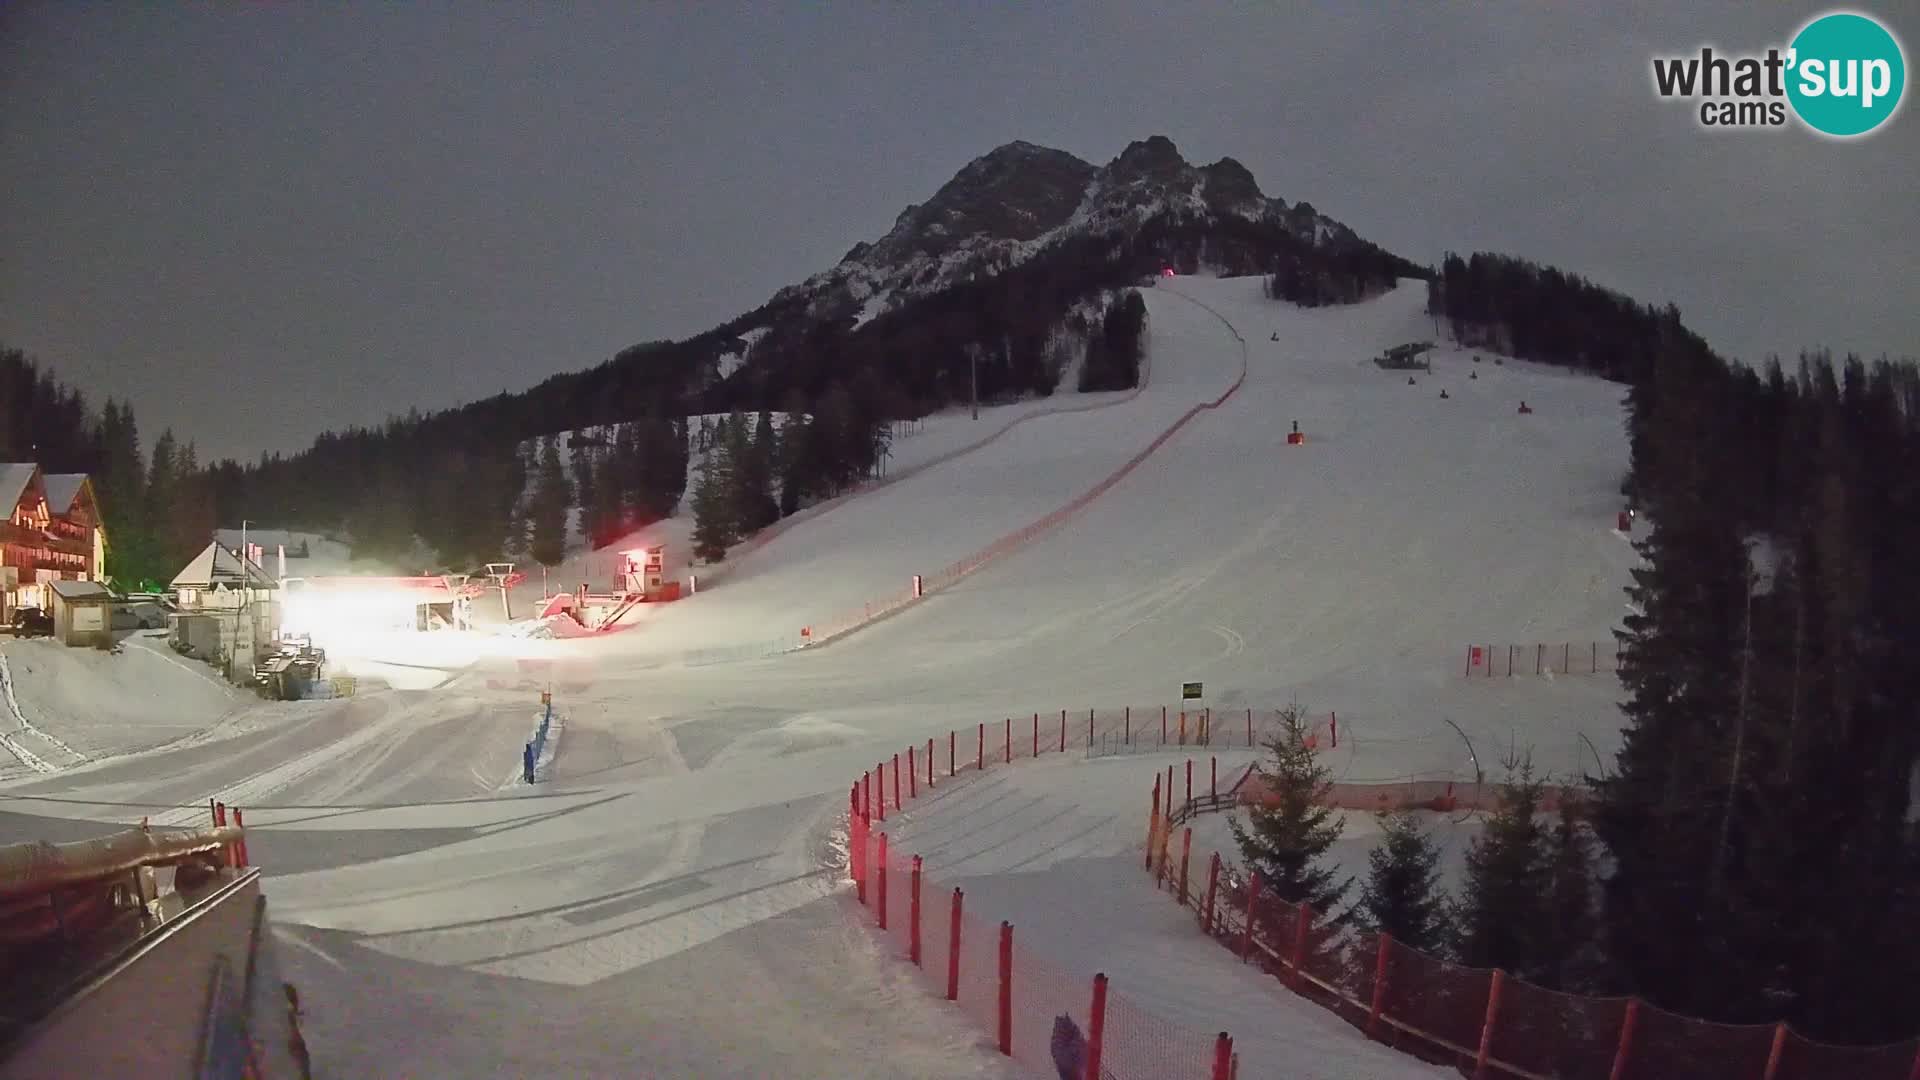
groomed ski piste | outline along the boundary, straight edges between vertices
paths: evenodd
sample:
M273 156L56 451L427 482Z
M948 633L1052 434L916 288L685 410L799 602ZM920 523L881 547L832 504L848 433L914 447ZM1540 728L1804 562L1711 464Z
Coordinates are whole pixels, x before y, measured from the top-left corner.
M890 482L809 512L688 600L642 608L616 633L553 639L491 635L369 647L374 660L422 677L338 700L265 704L227 693L169 654L109 658L156 665L119 708L88 704L129 677L57 667L46 641L5 645L25 719L86 757L41 772L5 763L0 840L72 839L112 822L194 820L210 797L246 808L252 862L263 867L283 968L299 987L319 1075L1020 1076L980 1028L928 989L849 897L842 855L848 784L905 745L1029 712L1173 702L1183 681L1202 681L1211 708L1338 710L1345 780L1472 774L1516 746L1565 775L1619 746L1618 686L1611 674L1465 678L1461 666L1470 643L1609 641L1635 554L1612 528L1626 456L1618 385L1443 347L1414 382L1370 362L1386 346L1438 338L1419 281L1357 306L1306 310L1265 299L1258 280L1183 277L1148 288L1150 378L1139 394L1053 400L939 417L897 447ZM1232 1029L1246 1078L1449 1075L1382 1048L1211 946L1143 874L1119 875L1114 860L1139 851L1151 778L1173 754L1012 764L1003 775L1081 815L1077 824L1006 813L968 842L969 915L1027 926L1023 942L1066 972L1110 974L1118 991L1201 1033ZM686 664L687 652L786 639L987 546L1101 484L1193 408L1237 390L1200 411L1077 515L909 608L825 645L737 662ZM551 688L564 731L542 783L512 783L541 690ZM100 685L53 690L46 678ZM1307 442L1285 445L1295 419Z

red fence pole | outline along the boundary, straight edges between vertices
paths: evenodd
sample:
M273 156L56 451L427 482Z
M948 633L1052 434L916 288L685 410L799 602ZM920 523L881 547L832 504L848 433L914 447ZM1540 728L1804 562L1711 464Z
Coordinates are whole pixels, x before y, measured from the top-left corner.
M1473 1080L1485 1080L1492 1038L1497 1024L1498 1012L1504 981L1504 971L1496 968L1492 974L1486 1011L1473 1073Z
M1615 1056L1608 1080L1625 1080L1627 1067L1640 1006L1640 998L1634 997L1629 1000L1623 1021ZM1920 1080L1920 1056L1916 1056L1916 1080Z
M930 789L934 786L935 778L935 746L933 738L929 738L926 754L927 777L926 782Z
M922 965L921 904L922 857L916 854L912 859L910 883L910 960L916 966Z
M1032 718L1032 756L1037 758L1039 753L1038 746L1038 715L1036 711Z
M1144 868L1151 871L1155 832L1161 812L1161 785L1157 770L1152 799L1152 810L1150 815L1147 851Z
M1192 826L1187 826L1183 833L1182 856L1180 866L1180 889L1178 895L1178 901L1183 907L1187 904L1189 895L1188 882L1189 861L1192 843Z
M893 757L893 786L895 807L897 811L903 808L901 797L900 772L900 759L897 753Z
M1379 1022L1382 1014L1388 979L1390 953L1392 942L1390 935L1380 931L1375 970L1375 977L1366 1032L1367 1037L1377 1039Z
M226 808L226 804L217 801L214 805L216 827L223 827L227 824Z
M1088 745L1090 751L1093 746L1095 739L1095 710L1090 706L1088 718Z
M1004 921L1000 924L998 1005L998 1045L1003 1055L1011 1056L1012 1002L1012 956L1013 928L1011 923Z
M1567 674L1571 674L1570 667L1570 643L1563 644L1563 673Z
M1465 675L1470 677L1472 664L1472 652L1473 646L1469 645L1467 648L1467 660L1465 670Z
M1210 758L1210 775L1209 794L1211 798L1217 798L1218 793L1217 784L1217 755Z
M978 732L978 740L976 769L984 769L984 722L980 722Z
M856 815L850 825L850 865L854 872L858 901L864 906L867 901L867 881L869 876L869 838L870 828L869 819L864 815Z
M213 826L217 828L220 824L219 816L216 802L213 798L209 798L208 802L211 821Z
M1338 748L1338 738L1337 711L1330 711L1330 741L1333 748Z
M957 761L956 757L957 745L957 732L950 729L949 754L949 774L951 778L957 775Z
M1513 677L1514 661L1517 650L1517 645L1510 644L1509 649L1509 661L1507 673L1508 677Z
M1214 906L1220 866L1220 858L1217 851L1211 854L1209 863L1208 880L1202 915L1202 929L1208 936L1212 936L1214 921Z
M1232 1051L1232 1040L1227 1032L1221 1031L1216 1039L1214 1060L1211 1073L1210 1080L1231 1080L1233 1056Z
M886 818L886 801L884 784L885 780L885 761L878 763L874 772L874 782L878 820L884 822Z
M1130 745L1131 741L1130 732L1131 728L1130 721L1130 705L1125 707L1123 715L1123 744Z
M1314 914L1309 904L1302 902L1296 908L1296 922L1291 954L1293 985L1297 990L1304 985L1304 956Z
M243 830L242 836L236 842L239 868L245 868L250 865L246 841ZM235 827L244 830L243 811L236 806L233 811Z
M1064 752L1066 748L1067 720L1067 710L1063 709L1061 713L1061 719L1059 739L1059 751ZM1091 726L1091 715L1090 717L1090 728Z
M918 771L915 756L915 749L912 745L907 749L908 768L909 796L917 799Z
M1253 944L1254 921L1261 880L1257 873L1250 872L1245 926L1243 932L1242 956L1243 960L1251 955Z
M887 927L887 834L883 832L878 835L877 882L877 897L878 925L884 931Z
M1192 780L1193 762L1190 757L1185 764L1185 802L1183 805L1183 809L1192 803Z
M1767 1061L1763 1075L1763 1080L1776 1080L1784 1050L1787 1033L1786 1021L1779 1021L1776 1025Z
M1104 1033L1104 1019L1108 981L1103 972L1094 976L1089 1018L1089 1028L1084 1076L1085 1080L1101 1080L1101 1063Z
M1167 741L1167 707L1163 705L1161 708L1161 730L1160 743L1164 746Z
M1004 759L1004 763L1010 763L1011 759L1011 720L1009 717L1006 722L1005 736Z
M960 954L963 900L963 891L956 886L952 894L949 941L949 958L947 982L947 1000L952 1001L957 1000Z
M1252 709L1249 707L1246 712L1247 745L1250 750L1253 746L1253 724Z

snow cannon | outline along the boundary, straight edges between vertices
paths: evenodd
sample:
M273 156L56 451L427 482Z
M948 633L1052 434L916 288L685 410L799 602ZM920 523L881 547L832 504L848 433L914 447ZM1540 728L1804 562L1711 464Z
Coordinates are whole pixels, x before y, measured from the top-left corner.
M1531 414L1533 411L1523 399L1519 405L1518 414L1523 415Z
M1297 421L1292 421L1292 429L1286 439L1287 445L1304 445L1304 436L1299 430L1299 426Z
M1469 378L1472 380L1477 380L1477 372L1470 372Z
M1449 395L1446 389L1443 388L1439 393L1439 397L1444 400L1449 398Z

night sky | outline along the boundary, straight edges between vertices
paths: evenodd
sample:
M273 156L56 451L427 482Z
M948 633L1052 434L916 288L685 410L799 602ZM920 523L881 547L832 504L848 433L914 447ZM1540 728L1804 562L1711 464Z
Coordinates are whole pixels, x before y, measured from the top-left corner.
M1879 135L1842 145L1795 128L1708 134L1686 104L1656 100L1648 71L1654 53L1764 50L1824 8L1763 5L1469 5L901 4L766 5L21 3L0 1L0 342L26 349L94 398L133 398L147 443L167 424L210 456L296 449L323 429L474 398L601 362L624 345L703 331L835 261L994 145L1022 138L1105 164L1131 140L1164 133L1196 164L1236 156L1273 196L1305 201L1416 262L1486 248L1551 262L1650 302L1674 301L1717 349L1746 358L1822 344L1869 354L1919 355L1920 120L1910 103ZM1920 4L1866 7L1904 37L1910 70L1920 41Z

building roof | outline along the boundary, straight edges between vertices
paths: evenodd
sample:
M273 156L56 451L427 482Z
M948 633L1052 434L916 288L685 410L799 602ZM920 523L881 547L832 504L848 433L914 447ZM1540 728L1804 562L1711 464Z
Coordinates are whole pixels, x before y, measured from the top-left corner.
M237 554L216 542L211 542L170 582L170 588L209 588L221 584L237 587L244 582L253 587L272 587L277 583L264 569L250 562L244 564Z
M10 515L38 470L38 464L29 463L0 463L0 507L4 507L4 514Z
M112 593L98 582L90 581L56 580L48 583L52 590L63 599L70 601L92 599L111 599Z
M82 487L86 485L89 478L84 472L70 474L46 474L43 479L47 500L51 511L56 514L62 514L70 510Z

